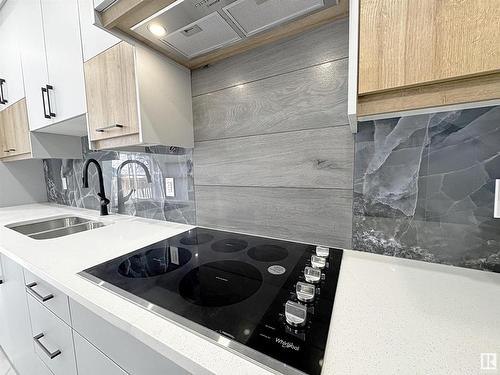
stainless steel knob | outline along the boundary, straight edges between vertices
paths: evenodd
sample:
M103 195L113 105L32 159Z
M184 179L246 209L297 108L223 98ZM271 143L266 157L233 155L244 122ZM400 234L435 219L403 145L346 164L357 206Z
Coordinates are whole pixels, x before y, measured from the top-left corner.
M315 286L311 284L303 282L298 282L296 285L296 294L299 301L304 302L311 302L314 300L315 296Z
M315 284L319 283L321 279L321 270L310 267L305 267L304 271L304 275L306 282L310 283Z
M325 268L326 264L326 260L325 258L314 255L312 255L311 258L311 265L315 268L321 269Z
M329 251L331 250L327 247L321 246L316 246L316 254L317 256L327 258L329 255Z
M307 307L299 303L291 301L287 301L285 308L285 314L286 322L290 325L296 327L300 327L304 326L307 322Z

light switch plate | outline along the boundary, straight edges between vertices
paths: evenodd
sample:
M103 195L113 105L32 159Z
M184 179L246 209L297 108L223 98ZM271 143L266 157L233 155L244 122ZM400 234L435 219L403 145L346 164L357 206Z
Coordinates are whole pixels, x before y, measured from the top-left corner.
M165 180L166 196L169 197L175 197L175 191L174 178L169 178L168 176Z
M67 190L68 188L67 183L67 179L66 177L62 177L62 188L63 190Z

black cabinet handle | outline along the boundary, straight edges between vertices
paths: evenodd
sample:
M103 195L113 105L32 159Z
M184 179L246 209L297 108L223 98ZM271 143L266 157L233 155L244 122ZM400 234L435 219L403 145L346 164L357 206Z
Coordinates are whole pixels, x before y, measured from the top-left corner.
M95 129L96 132L98 132L102 133L106 131L106 130L110 130L116 128L122 128L125 126L118 124L114 124L116 125L113 125L105 127Z
M7 82L3 79L0 79L0 104L7 104L8 102L4 97L3 88L3 84Z
M37 299L43 303L53 298L54 298L54 296L53 294L49 294L45 296L40 295L40 294L33 289L34 287L38 285L36 282L32 282L26 286Z
M32 338L34 339L34 340L39 346L42 350L50 359L53 359L62 353L61 352L60 350L53 351L55 352L50 352L39 340L45 336L43 335L45 334L41 333Z
M45 87L41 87L42 94L42 98L43 106L44 116L46 119L50 119L51 117L47 114L46 107L45 97L45 93L47 93L47 89Z
M46 85L47 93L48 109L50 117L56 117L56 115L53 111L52 113L51 107L50 96L49 90L53 90L53 86L49 85Z

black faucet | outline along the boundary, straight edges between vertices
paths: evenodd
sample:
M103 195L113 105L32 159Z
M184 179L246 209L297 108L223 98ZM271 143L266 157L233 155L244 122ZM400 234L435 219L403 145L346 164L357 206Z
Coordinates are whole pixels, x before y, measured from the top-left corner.
M88 168L91 163L93 163L97 169L98 175L99 185L100 191L97 195L99 196L100 200L100 212L101 216L108 215L108 209L107 207L110 202L110 200L106 198L105 193L103 178L102 170L100 165L98 161L94 159L88 159L85 163L83 167L83 188L89 188L88 181Z
M118 201L118 213L124 213L124 207L125 203L130 197L133 194L134 190L133 188L125 197L123 194L121 182L121 172L124 166L130 164L136 164L140 166L144 171L146 175L147 182L150 183L152 182L151 175L149 170L145 164L139 161L135 160L126 160L118 166L117 171L117 179Z

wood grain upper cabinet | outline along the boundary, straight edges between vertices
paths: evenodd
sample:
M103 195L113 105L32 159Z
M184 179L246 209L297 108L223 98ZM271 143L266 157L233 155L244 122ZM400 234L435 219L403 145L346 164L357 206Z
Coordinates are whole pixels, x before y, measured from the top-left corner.
M26 110L26 103L25 99L22 99L1 112L0 119L1 128L0 133L2 149L0 154L0 158L7 157L13 157L32 153L31 149L29 128Z
M87 117L89 140L91 149L100 149L144 145L166 145L193 148L193 126L191 96L190 71L147 47L135 46L125 42L121 42L84 63L87 106Z
M500 5L498 0L360 0L359 27L359 71L358 94L363 95L395 89L483 75L500 71Z

